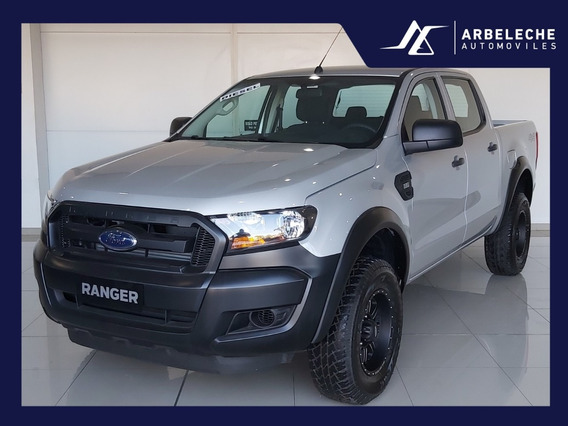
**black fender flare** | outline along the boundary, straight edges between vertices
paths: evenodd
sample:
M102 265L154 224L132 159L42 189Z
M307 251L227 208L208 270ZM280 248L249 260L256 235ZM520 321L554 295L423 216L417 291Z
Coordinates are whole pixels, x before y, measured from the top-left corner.
M400 279L402 283L406 282L408 273L409 248L403 228L402 222L393 211L385 207L376 207L365 211L355 222L349 233L345 243L329 290L327 299L322 313L321 318L312 343L316 343L325 337L331 325L341 298L350 273L353 266L363 249L375 234L384 229L391 229L399 235L403 243L406 256L405 276Z
M532 170L529 162L527 158L523 156L516 159L515 166L511 169L504 206L498 226L494 229L498 229L501 225L502 221L510 207L515 195L516 195L519 184L524 173L526 170L530 173L532 182L535 182L532 178ZM532 192L533 188L529 187L531 192L529 194L525 194L529 200L529 204L532 200Z

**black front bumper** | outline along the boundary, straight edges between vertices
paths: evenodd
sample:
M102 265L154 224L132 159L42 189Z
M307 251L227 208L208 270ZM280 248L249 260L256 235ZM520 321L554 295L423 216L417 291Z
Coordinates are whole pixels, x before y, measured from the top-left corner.
M194 273L151 270L138 265L104 263L98 259L66 257L48 250L43 237L36 245L34 252L34 267L41 303L48 316L68 329L70 339L84 346L190 370L224 373L259 369L279 363L290 361L293 353L307 348L315 336L340 255L318 258L299 245L272 250L223 257L216 271ZM136 305L81 295L81 283L119 289L137 289L143 302Z

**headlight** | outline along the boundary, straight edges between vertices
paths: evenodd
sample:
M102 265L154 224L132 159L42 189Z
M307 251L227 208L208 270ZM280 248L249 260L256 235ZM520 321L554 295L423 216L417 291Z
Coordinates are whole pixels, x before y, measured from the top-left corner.
M229 238L229 251L242 249L263 247L285 242L295 241L305 238L312 230L316 217L316 209L310 205L306 207L272 211L238 213L211 217L210 218Z
M43 218L46 219L49 215L55 206L56 206L57 202L53 197L51 191L48 191L44 199L43 212Z

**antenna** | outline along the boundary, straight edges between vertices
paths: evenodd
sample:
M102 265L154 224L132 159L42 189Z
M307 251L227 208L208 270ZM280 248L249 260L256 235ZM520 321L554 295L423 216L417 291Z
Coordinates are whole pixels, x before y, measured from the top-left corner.
M342 27L341 26L330 46L325 54L322 59L320 63L314 70L314 75L316 75L322 73L323 71L322 65L329 52L334 44L342 29Z

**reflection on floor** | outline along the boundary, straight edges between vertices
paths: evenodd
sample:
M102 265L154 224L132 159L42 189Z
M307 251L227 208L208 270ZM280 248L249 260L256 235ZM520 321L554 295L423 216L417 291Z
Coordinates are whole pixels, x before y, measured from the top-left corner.
M478 241L429 272L407 287L404 294L404 332L396 370L385 392L369 404L380 406L546 406L550 404L550 241L548 236L535 236L532 240L526 268L520 276L500 277L489 273L484 261L482 241ZM37 286L33 275L32 260L33 241L22 238L22 406L116 406L213 406L325 406L342 405L321 396L311 382L305 353L298 354L291 363L264 372L224 376L194 372L147 363L89 349L70 342L64 329L47 318L39 305Z

